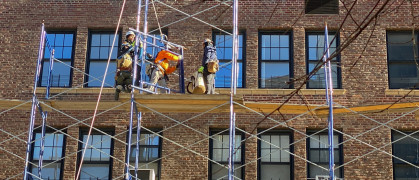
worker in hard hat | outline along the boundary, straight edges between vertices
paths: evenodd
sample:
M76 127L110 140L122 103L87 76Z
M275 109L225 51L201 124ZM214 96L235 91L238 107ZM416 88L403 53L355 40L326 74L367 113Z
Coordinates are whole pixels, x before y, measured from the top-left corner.
M132 60L134 59L135 37L135 33L132 31L128 31L125 36L126 38L118 54L117 63L117 70L115 78L116 82L116 85L115 100L119 100L119 93L122 91L128 92L131 90L132 80ZM140 53L141 51L141 42L140 44Z
M153 69L151 73L150 83L154 85L149 86L148 90L153 91L154 91L155 86L152 86L158 84L159 86L166 87L166 80L168 81L168 75L175 71L178 67L179 66L179 62L182 58L181 54L180 56L174 54L167 50L161 50L157 55L154 61L154 65L157 67ZM177 62L176 66L170 66L169 60L170 61ZM166 90L161 90L162 93Z
M217 57L216 48L211 40L207 38L208 39L205 39L203 43L204 51L202 62L202 65L199 71L202 71L204 77L204 81L206 85L206 94L215 94L215 74L218 70L218 65L219 61Z

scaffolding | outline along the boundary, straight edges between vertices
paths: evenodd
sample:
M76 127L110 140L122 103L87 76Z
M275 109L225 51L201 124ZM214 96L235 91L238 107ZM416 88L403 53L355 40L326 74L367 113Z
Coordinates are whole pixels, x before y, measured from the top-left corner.
M234 166L234 157L238 150L235 140L236 130L250 136L237 144L241 144L250 138L255 138L274 147L321 169L329 172L329 176L316 176L316 179L337 179L333 171L342 167L359 159L377 151L384 153L411 166L418 168L418 166L396 156L381 149L395 142L395 141L380 147L375 147L364 141L357 138L363 135L381 127L389 128L403 135L398 141L408 137L419 141L411 135L419 132L417 131L407 134L388 125L390 123L407 115L418 111L417 102L406 106L414 109L403 114L384 123L362 114L357 110L333 102L333 90L329 52L328 42L327 24L325 27L325 51L322 59L324 64L327 103L308 110L296 116L285 121L280 121L255 110L235 100L239 69L237 64L238 52L238 0L233 0L233 33L231 34L233 38L233 47L231 75L231 84L229 100L210 109L183 121L179 121L141 103L136 102L135 97L136 89L141 93L148 90L142 88L145 83L145 72L146 50L142 51L141 58L141 65L137 64L140 41L144 44L144 49L149 45L165 49L147 41L148 36L152 38L153 42L160 41L174 46L180 48L180 53L171 52L183 56L183 47L181 46L148 34L147 19L149 0L145 0L144 25L144 29L142 33L139 29L142 1L138 1L137 25L136 29L129 29L137 33L136 38L132 89L130 99L131 100L108 109L102 113L115 109L126 104L130 103L130 112L129 129L123 133L128 133L128 142L120 142L127 145L127 155L125 161L116 158L109 154L108 155L116 160L125 164L125 173L121 176L113 179L138 179L139 161L139 146L141 129L150 130L141 125L142 113L137 106L155 113L171 120L176 124L161 131L165 131L180 125L185 127L206 137L205 138L187 146L184 146L159 134L159 132L153 133L157 136L174 144L178 145L181 149L165 156L169 156L178 152L184 149L206 159L211 162L222 166L228 170L228 175L219 179L227 178L231 180L240 178L234 175L236 170L261 159L262 157L237 167ZM85 122L91 118L80 120L54 107L49 104L38 100L36 93L44 51L44 46L47 45L50 52L50 65L45 99L50 99L51 73L53 69L53 61L62 62L54 57L54 51L49 45L44 26L42 24L34 84L32 100L24 102L2 112L0 114L19 107L32 101L29 127L26 144L27 144L24 174L24 180L29 178L42 179L42 168L49 164L43 165L42 158L42 149L39 158L39 165L31 164L38 167L38 174L31 173L28 167L30 163L29 159L32 145L36 140L33 136L36 112L37 108L42 116L41 135L41 150L44 146L45 130L47 127L71 137L60 129L55 128L47 125L47 112L43 110L42 106L62 114L77 121L73 126L80 124L90 126L89 135L92 129L101 131L93 126L97 108L96 108L91 125ZM210 136L185 124L186 122L229 104L229 114L230 124L228 129L229 133L229 145L228 166L225 166L197 152L190 148L192 146L208 139L213 139L214 134ZM286 149L288 147L282 147L260 138L258 135L278 127L286 127L305 137L289 144L288 148L292 145L311 137L326 129L328 130L329 168L325 168L317 164ZM335 168L333 150L334 145L333 132L337 132L349 138L337 145L340 145L348 141L353 140L373 148L374 150L364 155L351 160ZM379 126L355 136L350 135L333 128L333 109L337 109L342 111L336 113L353 113L378 124ZM321 109L324 113L328 115L328 127L309 135L288 125L287 123L298 118ZM258 115L276 123L276 125L255 134L246 131L236 126L236 108L240 108ZM185 93L183 58L181 61L179 75L179 93ZM135 166L130 165L131 144L135 143ZM18 137L21 135L15 135L0 128L0 131L13 137L0 142L2 144L14 138L24 141ZM138 66L141 67L140 73L139 86L136 86ZM185 13L160 1L157 2L183 13ZM207 23L195 17L194 17L198 13L188 16L204 23ZM81 160L76 179L80 176L82 161ZM19 157L12 152L8 151L4 148L0 147L0 149L13 155ZM89 147L105 154L107 153L90 145ZM132 135L135 128L136 134L135 142L133 142ZM89 139L84 142L85 151L89 144ZM105 82L106 71L102 81L102 89ZM12 179L21 175L20 173L7 179ZM131 169L135 169L135 176L130 173ZM121 141L114 137L120 134L109 137L118 141ZM215 135L223 133L228 130L224 130L215 134ZM134 127L135 121L137 118L136 127ZM52 96L57 97L62 93ZM226 4L226 2L220 2L220 4ZM324 110L327 106L328 111ZM100 95L97 104L100 100Z

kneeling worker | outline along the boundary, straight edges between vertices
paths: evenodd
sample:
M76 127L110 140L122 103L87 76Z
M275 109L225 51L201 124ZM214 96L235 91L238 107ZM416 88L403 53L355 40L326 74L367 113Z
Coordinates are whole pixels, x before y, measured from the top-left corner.
M178 56L166 50L161 50L157 55L157 56L154 61L156 67L151 73L150 83L153 84L147 89L153 92L155 87L152 85L154 85L158 84L159 86L166 87L166 78L168 81L167 75L170 74L176 70L176 69L179 65L179 60L183 58L182 57L181 55ZM170 66L169 61L172 61L177 62L177 66ZM162 89L160 92L162 93L166 91Z

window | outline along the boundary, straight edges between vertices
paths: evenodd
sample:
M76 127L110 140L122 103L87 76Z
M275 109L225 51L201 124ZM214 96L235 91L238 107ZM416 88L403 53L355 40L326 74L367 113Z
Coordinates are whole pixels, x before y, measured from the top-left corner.
M307 33L306 42L307 65L307 74L309 74L312 70L323 62L324 46L324 40L325 38L324 33L319 32L317 33ZM311 77L307 84L307 88L312 89L325 89L325 81L324 68L321 68ZM340 82L341 77L340 68L338 67L339 55L331 60L332 78L333 88L341 88ZM336 50L337 45L339 42L338 34L336 39L334 40L335 33L329 33L328 37L329 45L330 45L329 50L331 56ZM333 40L332 44L330 44L332 41Z
M418 52L418 46L414 47L413 42L416 41L416 45L419 41L417 31L412 38L412 32L387 32L387 48L389 75L389 88L393 89L406 88L419 88L419 85L416 84L419 83L419 72L418 65L419 58L415 60L414 55L414 51Z
M292 39L290 33L273 32L263 32L259 34L259 79L260 77L259 86L261 88L277 88L282 89L293 88L293 85L289 83L291 78L293 77L292 64L292 57L293 59L291 44Z
M227 165L228 167L229 147L229 139L228 130L226 133L216 134L220 131L211 131L212 138L210 141L210 159L224 165L222 166L213 162L209 161L209 180L228 180L228 170ZM234 169L235 167L234 176L235 176L241 179L244 177L244 167L239 168L244 162L244 144L241 144L242 138L242 134L235 134L235 149L236 149L234 157Z
M308 14L338 14L339 12L339 4L338 0L305 0L305 13Z
M397 157L404 160L417 166L419 165L419 134L415 133L405 133L411 135L411 137L408 137L398 132L392 131L392 154ZM393 157L393 174L395 180L402 180L419 179L419 169L400 160Z
M50 132L50 133L46 132L44 139L44 149L43 158L42 179L58 180L62 178L64 161L65 160L61 158L64 157L65 148L64 143L65 145L65 137L63 134ZM32 149L32 158L31 156L32 161L35 165L30 165L31 173L38 176L38 168L39 158L41 146L41 132L37 132L34 136L34 143ZM38 179L33 177L32 179Z
M111 170L112 160L109 156L113 154L112 150L113 148L113 141L110 137L114 132L105 132L108 134L102 134L98 132L92 132L89 139L89 144L86 150L85 156L84 157L80 175L80 180L84 180L97 179L104 180L111 179ZM78 146L82 149L79 153L79 160L85 145L87 139L88 131L82 131L81 136L83 142L82 146Z
M47 41L51 48L55 50L53 57L63 62L53 61L53 67L50 82L50 87L70 87L72 82L72 68L74 60L74 52L75 32L48 32L46 38L47 36ZM40 79L40 85L44 87L48 85L48 80L50 65L50 50L45 43L44 54L44 58L42 61L42 69Z
M161 138L157 135L142 129L140 135L140 140L139 144L140 148L139 153L139 163L138 165L139 169L154 169L154 172L156 176L156 180L160 179L160 170L161 162L160 157L161 159ZM136 140L137 134L132 134L131 145L130 161L130 165L134 166L135 168L136 145ZM138 173L138 178L141 179L146 179L144 176L143 178L141 173ZM135 172L134 169L130 169L131 173L131 175L135 176Z
M111 61L108 68L107 76L105 80L105 87L113 87L115 83L115 79L114 78L116 70L116 64L115 62L120 45L120 33L118 33L114 46L112 47L112 43L114 38L114 32L89 32L89 45L87 62L87 66L86 70L89 75L96 78L86 76L87 87L100 87L102 83L104 73L106 68L107 62L111 48L112 48L113 48L111 57Z
M217 49L217 57L219 60L220 69L217 73L215 83L215 87L220 88L226 88L231 87L231 68L233 44L233 37L224 33L218 32L214 32L213 35L214 39L214 43ZM245 67L243 67L244 63L245 51L245 47L243 44L245 40L244 37L244 33L240 33L238 36L239 40L238 44L239 48L237 63L238 62L239 69L237 87L241 88L245 87L245 81L243 77L245 77Z
M329 171L320 168L319 166L329 169L329 157L328 138L328 134L322 132L314 135L308 134L312 136L307 139L307 148L308 148L307 152L308 160L317 165L310 164L312 163L307 163L308 168L308 172L307 174L308 178L314 178L318 175L329 175ZM334 161L335 167L342 165L343 161L343 145L337 145L342 142L342 138L341 134L334 133L334 140L333 144L334 148ZM335 176L339 178L343 178L343 167L335 170Z
M258 152L259 164L258 169L259 173L259 180L269 180L274 179L289 180L293 179L292 168L292 158L290 154L291 150L290 144L291 140L291 136L290 133L282 132L278 132L273 131L269 132L265 132L258 137L263 140L258 140Z

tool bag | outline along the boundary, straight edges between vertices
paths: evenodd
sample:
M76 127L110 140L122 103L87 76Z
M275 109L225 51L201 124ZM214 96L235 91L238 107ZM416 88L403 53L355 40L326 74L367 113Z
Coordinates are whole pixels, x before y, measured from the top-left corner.
M216 73L218 70L219 69L218 60L214 60L207 63L207 68L209 73Z

